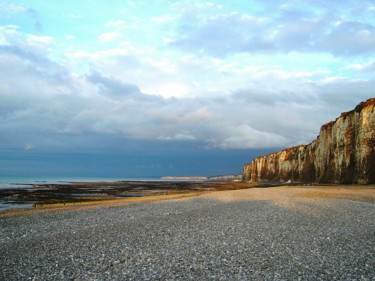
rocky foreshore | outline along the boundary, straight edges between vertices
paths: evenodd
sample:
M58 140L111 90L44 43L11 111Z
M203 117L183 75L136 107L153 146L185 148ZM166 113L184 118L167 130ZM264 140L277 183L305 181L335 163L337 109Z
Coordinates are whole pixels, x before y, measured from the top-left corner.
M116 202L127 201L136 199L136 198L177 195L182 195L192 193L197 194L212 191L242 189L261 185L238 182L206 181L205 182L188 180L190 181L127 181L105 182L78 182L55 184L44 183L38 184L32 184L27 187L19 188L6 188L0 189L0 211L6 209L17 207L24 207L31 206L35 208L61 206L65 206L106 202Z

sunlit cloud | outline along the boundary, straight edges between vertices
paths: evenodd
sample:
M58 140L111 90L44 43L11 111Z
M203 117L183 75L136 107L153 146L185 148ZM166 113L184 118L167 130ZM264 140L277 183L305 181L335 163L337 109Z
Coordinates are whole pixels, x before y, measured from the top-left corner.
M121 33L117 32L106 32L108 33L104 33L99 36L99 38L98 38L100 43L105 43L116 40L117 39L121 38Z

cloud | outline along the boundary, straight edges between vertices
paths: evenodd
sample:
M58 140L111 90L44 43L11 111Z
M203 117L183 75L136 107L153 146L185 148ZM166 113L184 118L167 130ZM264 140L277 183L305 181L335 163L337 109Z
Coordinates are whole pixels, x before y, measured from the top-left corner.
M31 45L38 45L44 47L48 47L52 45L53 43L53 38L49 36L41 36L29 35L27 38L27 43Z
M116 21L111 21L107 22L107 26L112 27L116 27L123 26L127 23L123 20L114 20Z
M100 43L107 43L118 39L122 37L121 33L117 32L108 32L100 35L98 39Z
M205 19L195 18L195 17L184 19L180 29L181 36L168 44L188 51L196 51L211 55L221 56L230 53L251 50L265 51L275 48L270 41L262 36L262 20L255 17L246 16L235 13L236 14L223 15L211 17ZM198 22L187 26L186 21Z
M26 151L29 150L33 149L34 147L35 146L30 143L26 143L28 144L25 144L24 148Z
M9 95L12 98L16 99L23 95L25 101L40 95L45 94L49 96L57 94L67 94L71 91L69 87L71 77L66 68L49 60L40 49L35 48L35 46L31 45L26 49L23 45L28 43L24 42L18 46L11 45L9 46L5 45L0 46L0 63L6 67L0 68L0 72L3 78L7 82L0 85L3 94Z
M180 24L174 39L169 38L167 44L187 52L192 52L219 57L224 57L236 53L282 53L297 52L310 53L319 52L328 53L338 56L353 56L359 54L373 54L375 49L375 29L374 22L370 19L356 15L351 11L360 6L353 3L340 7L346 13L351 13L354 20L346 19L337 11L337 7L323 2L315 3L311 2L306 6L298 6L292 2L278 5L273 2L271 6L266 0L262 11L254 16L249 16L240 12L223 14L215 16L189 13L181 15ZM370 3L366 3L361 8L367 7L368 12Z
M366 64L352 64L348 67L351 69L353 69L357 71L364 72L374 72L375 70L375 60L374 62L370 62Z
M125 84L115 78L106 76L95 72L80 82L87 84L77 92L75 86L79 81L67 80L68 95L59 93L56 81L50 80L42 73L33 76L33 82L42 85L50 91L31 92L32 98L27 98L30 93L29 85L24 82L28 80L29 73L21 73L18 92L25 94L21 96L11 93L7 95L1 90L2 98L9 101L7 111L2 110L0 131L5 135L18 135L16 142L30 142L42 144L38 147L63 147L73 149L80 147L95 134L106 140L97 145L109 144L110 140L119 138L137 140L191 141L222 149L259 148L287 146L311 141L317 133L320 125L336 117L341 111L349 109L361 100L371 95L371 90L374 86L374 82L364 82L332 81L309 86L312 93L309 97L296 92L270 92L254 89L235 91L224 100L214 98L176 99L167 99L142 93L135 85ZM332 112L333 101L336 109Z
M231 149L252 148L262 148L284 146L288 143L287 139L283 136L276 134L257 130L253 128L247 124L238 124L240 125L231 126L228 128L222 128L230 132L221 140L218 143L216 139L209 140L209 142L216 147L227 149ZM259 143L260 138L263 142Z
M2 18L6 18L9 17L14 14L24 13L27 9L23 6L18 4L5 2L6 1L2 1L1 3L0 1L0 9L2 12Z
M41 36L28 34L22 36L17 27L12 25L8 25L6 26L0 26L0 45L3 49L14 50L18 50L19 53L29 54L29 56L35 56L43 57L50 52L50 50L53 46L54 42L52 37L48 36Z
M175 135L171 136L162 136L161 135L160 140L175 141L192 141L197 139L192 135L188 133L190 132L183 132L181 133L176 133Z
M316 42L317 48L323 50L327 50L335 54L342 55L350 55L361 54L374 53L375 47L375 26L370 24L353 21L344 21L339 23L328 33L322 38Z
M180 82L175 81L177 82L170 82L164 83L157 87L149 90L156 94L160 95L164 97L179 97L188 96L189 90L187 86Z
M364 79L354 79L350 80L343 78L338 78L336 79L332 79L324 80L320 83L317 83L313 86L315 87L315 91L319 93L319 101L324 102L327 109L334 110L338 116L339 111L347 111L353 109L353 105L351 105L354 100L358 103L367 99L374 96L375 79L370 80Z
M163 15L165 16L153 17L152 16L151 21L157 24L163 24L171 22L175 20L176 18L175 16L169 15Z
M141 94L139 89L137 86L125 83L122 82L116 79L117 78L106 77L101 74L97 72L94 72L87 76L88 81L97 86L97 88L100 94L109 95L113 97L117 97Z
M0 27L0 73L2 80L0 87L0 151L30 149L34 151L109 151L115 154L117 150L133 151L135 143L166 143L170 146L181 144L216 149L238 149L283 147L309 142L315 138L321 125L337 117L340 113L351 109L360 102L374 95L375 81L370 75L373 70L373 60L362 59L361 55L371 55L373 25L365 21L340 19L335 12L331 19L323 13L296 10L290 6L279 10L275 18L268 17L262 12L251 16L235 12L228 12L201 14L187 11L173 18L156 18L159 22L179 20L178 28L167 34L172 43L159 47L140 46L136 43L121 41L120 36L112 48L110 44L114 34L102 32L102 39L109 44L94 50L75 47L62 50L56 37L23 33L15 26ZM108 21L107 27L118 27L124 25L122 21ZM345 31L355 40L345 43ZM316 52L327 52L335 55L321 56ZM365 70L369 72L366 79L361 75ZM135 151L142 152L141 144ZM56 53L60 54L59 59L54 59ZM209 5L212 9L223 9ZM344 46L335 45L336 41Z

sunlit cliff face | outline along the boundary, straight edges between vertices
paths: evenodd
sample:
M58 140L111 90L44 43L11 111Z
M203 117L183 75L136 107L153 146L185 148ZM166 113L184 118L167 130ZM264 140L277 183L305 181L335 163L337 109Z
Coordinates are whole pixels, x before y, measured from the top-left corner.
M375 183L375 97L358 105L354 110L343 113L337 119L322 126L320 133L316 140L307 145L297 146L263 156L255 159L249 164L244 167L243 176L245 180L260 181L285 181L335 183L350 183L366 184Z

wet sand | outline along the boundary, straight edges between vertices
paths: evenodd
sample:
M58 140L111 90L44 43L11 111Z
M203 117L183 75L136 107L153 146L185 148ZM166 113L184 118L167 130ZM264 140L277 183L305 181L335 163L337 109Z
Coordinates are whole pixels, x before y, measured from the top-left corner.
M264 188L254 188L234 191L222 192L216 192L204 195L205 198L226 201L258 200L265 200L280 204L286 200L293 199L297 201L302 201L311 198L326 198L345 199L358 200L375 201L375 185L361 186L349 186L341 185L319 186L320 185L312 186L296 186L280 186Z

